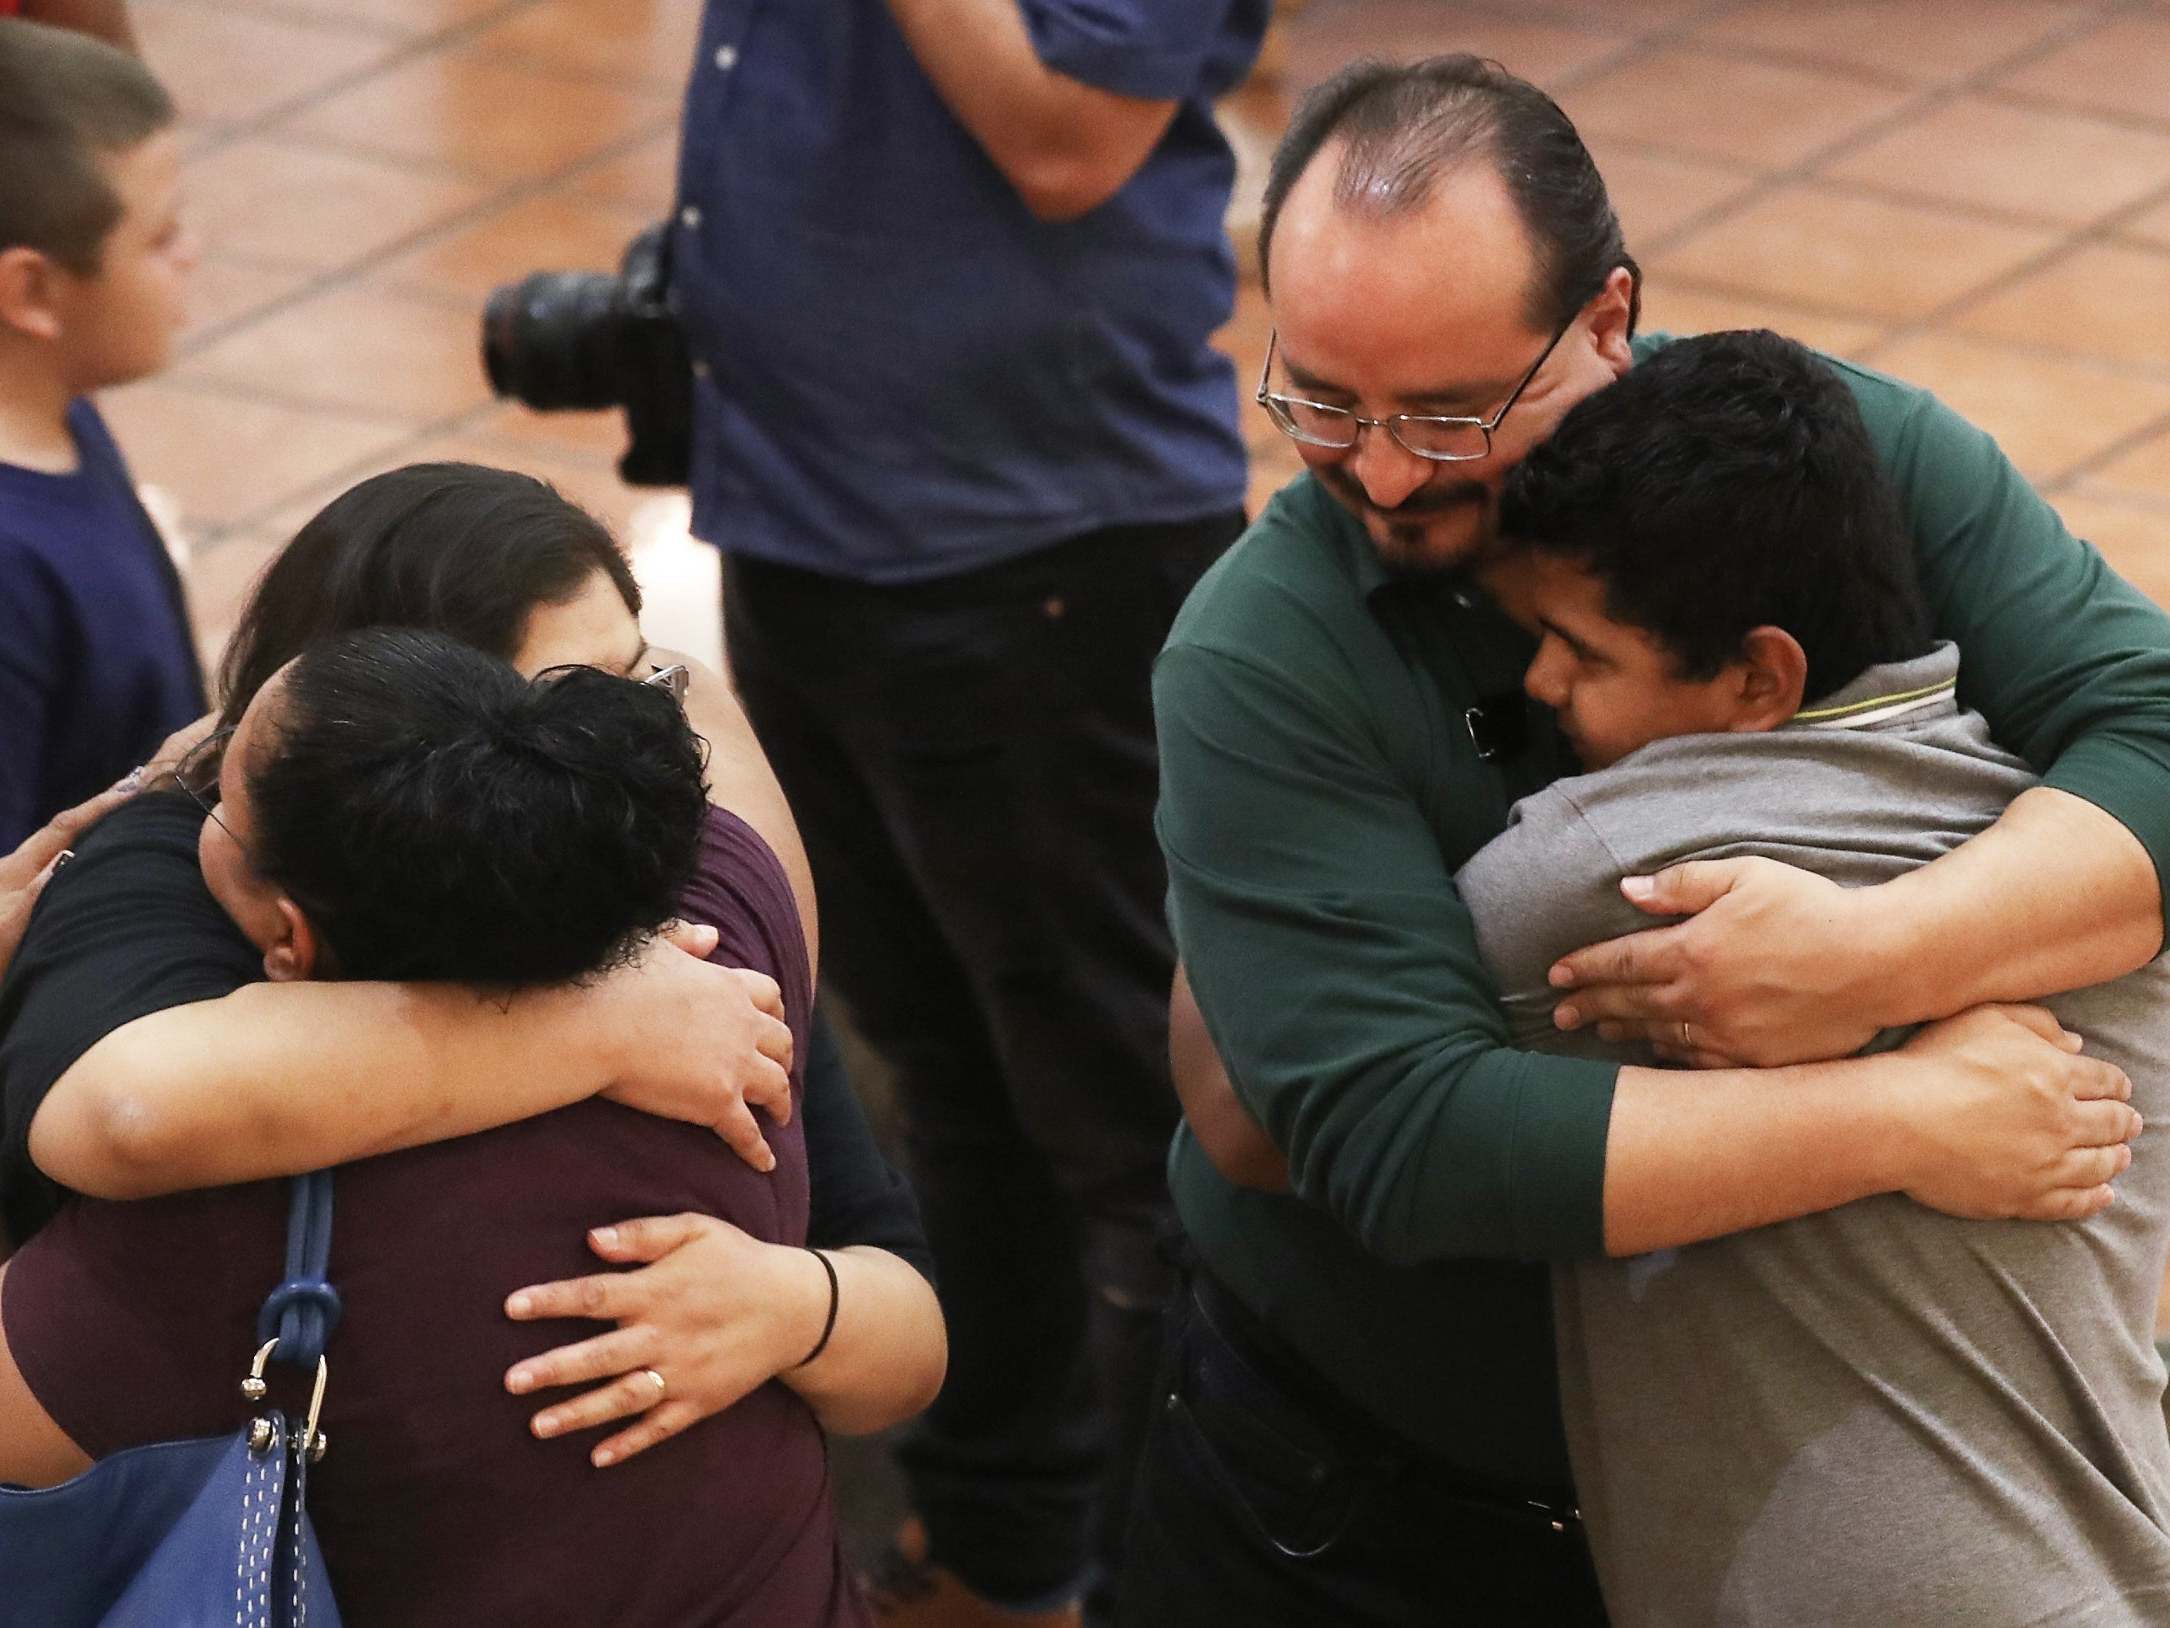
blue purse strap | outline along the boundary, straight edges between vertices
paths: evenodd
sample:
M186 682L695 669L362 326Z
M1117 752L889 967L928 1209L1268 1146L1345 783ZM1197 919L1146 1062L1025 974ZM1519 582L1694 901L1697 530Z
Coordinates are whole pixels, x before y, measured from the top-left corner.
M332 1225L333 1173L324 1169L292 1178L283 1282L265 1299L258 1316L258 1342L279 1341L271 1359L313 1371L341 1317L341 1300L327 1278Z

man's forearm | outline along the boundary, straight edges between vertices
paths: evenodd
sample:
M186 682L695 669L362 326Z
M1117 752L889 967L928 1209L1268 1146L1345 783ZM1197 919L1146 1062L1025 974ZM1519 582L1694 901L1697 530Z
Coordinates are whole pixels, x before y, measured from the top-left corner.
M1604 1201L1606 1253L1619 1257L1693 1243L1830 1209L1901 1186L1895 1151L1899 1127L1872 1078L1882 1065L1870 1059L1760 1071L1739 1070L1687 1073L1636 1067L1623 1068L1617 1081L1606 1151Z
M1992 827L1936 861L1876 888L1880 917L1891 924L1878 963L1886 972L1878 992L1886 1026L1934 1020L1986 1002L2029 1001L2120 977L2149 962L2162 948L2164 918L2160 884L2150 854L2121 822L2085 800L2047 787L2020 795Z
M458 985L309 984L251 985L223 998L168 1009L127 1024L92 1047L56 1083L32 1122L29 1148L38 1167L66 1186L95 1196L126 1198L284 1175L492 1128L584 1099L611 1083L613 1065L590 991L537 989L503 1002Z
M1603 1188L1606 1251L1617 1256L1688 1243L1821 1211L1879 1193L1899 1192L1959 1218L2078 1219L2111 1202L2109 1184L2130 1162L2129 1140L2141 1130L2128 1078L2111 1064L2082 1055L2081 1043L2039 1008L1984 1007L1925 1028L1894 1054L1776 1069L1683 1073L1633 1068L1620 1070L1612 1100Z
M1048 68L1036 53L1017 0L886 0L912 52L946 106L984 150L1036 215L1051 220L1073 219L1106 201L1136 173L1168 128L1177 104L1114 94Z

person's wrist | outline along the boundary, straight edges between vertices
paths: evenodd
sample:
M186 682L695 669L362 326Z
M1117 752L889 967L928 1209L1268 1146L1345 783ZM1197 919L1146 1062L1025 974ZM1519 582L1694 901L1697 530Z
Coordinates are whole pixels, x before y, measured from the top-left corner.
M578 1048L588 1064L588 1077L598 1080L596 1095L620 1088L633 1074L636 1054L632 1039L643 1031L649 1015L643 1008L642 961L633 961L613 969L592 984L537 992L556 1003L551 1010L570 1045Z
M1834 1064L1841 1069L1860 1109L1857 1151L1864 1179L1864 1196L1910 1191L1939 1166L1942 1146L1932 1130L1938 1110L1933 1060L1896 1051Z
M803 1372L811 1354L822 1341L832 1305L831 1270L812 1248L782 1244L764 1245L772 1281L771 1304L777 1308L775 1343L772 1351L776 1373L788 1381Z
M1924 946L1918 925L1923 915L1913 906L1907 891L1895 881L1846 891L1853 920L1848 935L1855 972L1846 998L1850 1006L1880 1029L1899 1027L1934 1016L1921 987Z

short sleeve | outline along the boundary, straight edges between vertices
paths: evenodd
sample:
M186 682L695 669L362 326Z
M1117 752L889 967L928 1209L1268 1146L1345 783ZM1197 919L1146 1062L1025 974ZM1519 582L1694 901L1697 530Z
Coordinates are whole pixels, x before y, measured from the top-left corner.
M1104 91L1150 100L1183 100L1200 90L1206 65L1216 52L1231 0L1020 0L1035 52L1047 68Z
M76 844L76 858L59 871L41 896L21 946L0 989L0 1213L18 1245L53 1215L62 1193L33 1163L29 1150L30 1123L54 1084L99 1040L139 1018L179 1005L223 997L262 975L260 957L209 893L198 868L196 843L202 815L181 797L151 795L122 806Z
M1592 1046L1586 1036L1565 1036L1554 1028L1552 1015L1559 993L1549 985L1549 969L1562 956L1589 945L1658 924L1622 898L1617 883L1628 871L1563 785L1557 784L1516 803L1506 830L1474 855L1454 879L1469 912L1482 959L1499 987L1513 1045L1534 1050L1638 1062L1649 1060L1645 1049Z

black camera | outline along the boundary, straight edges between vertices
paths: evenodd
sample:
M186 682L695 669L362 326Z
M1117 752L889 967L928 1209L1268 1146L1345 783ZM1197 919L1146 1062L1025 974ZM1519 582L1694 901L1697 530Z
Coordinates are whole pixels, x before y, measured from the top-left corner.
M621 477L631 486L680 487L689 481L692 426L692 372L687 345L671 299L668 223L659 223L638 234L627 246L618 274L545 270L494 290L485 303L482 337L483 364L492 391L540 411L623 408L630 444L618 465Z

